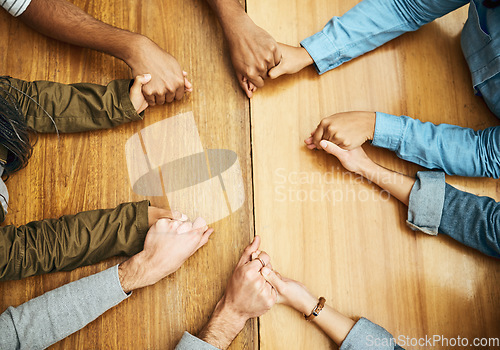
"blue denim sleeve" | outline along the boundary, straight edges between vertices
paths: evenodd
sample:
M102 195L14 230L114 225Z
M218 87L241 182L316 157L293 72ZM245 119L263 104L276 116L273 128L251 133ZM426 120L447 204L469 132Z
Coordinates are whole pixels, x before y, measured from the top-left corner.
M444 234L465 245L476 249L489 256L500 257L500 204L491 198L478 196L473 194L461 191L445 183L445 178L443 172L418 172L416 181L410 194L407 223L411 228L431 235Z
M424 123L418 120L403 116L399 117L383 113L377 112L374 136L372 145L389 149L395 152L400 158L420 165L430 169L439 169L450 175L500 178L500 127L492 127L482 130L476 131L472 129L446 124L436 125L428 122Z
M301 45L305 48L313 59L316 69L320 75L350 60L374 49L406 32L415 30L423 25L456 9L468 3L468 0L364 0L340 17L333 17L320 32L302 41Z
M388 350L403 349L397 345L392 335L383 328L362 317L353 327L342 343L340 350L363 350L367 349L380 350Z

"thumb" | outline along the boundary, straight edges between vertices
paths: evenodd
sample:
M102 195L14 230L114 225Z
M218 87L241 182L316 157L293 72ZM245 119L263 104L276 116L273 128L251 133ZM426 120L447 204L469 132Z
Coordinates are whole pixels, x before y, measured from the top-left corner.
M269 70L268 75L271 79L275 79L282 75L286 73L283 67L283 57L280 63Z
M284 282L275 272L267 267L263 267L261 270L262 275L266 280L268 282L280 293L282 289Z
M260 235L259 237L258 235L254 237L254 239L251 244L247 246L243 252L243 253L238 264L238 266L243 265L250 261L251 261L252 253L258 250L260 245Z
M135 77L134 82L131 88L130 89L131 92L142 92L142 86L146 84L150 81L151 81L152 76L149 74L143 74Z
M327 153L331 154L340 159L343 155L344 153L348 151L341 148L335 144L329 141L325 140L321 140L320 143L321 148L327 152Z

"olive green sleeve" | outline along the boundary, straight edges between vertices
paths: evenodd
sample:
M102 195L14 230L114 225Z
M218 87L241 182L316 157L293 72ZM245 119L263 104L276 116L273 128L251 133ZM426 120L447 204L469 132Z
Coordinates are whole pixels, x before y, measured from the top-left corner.
M142 250L146 234L148 230L148 213L149 201L125 203L113 209L87 211L72 215L67 215L57 219L50 219L34 222L18 227L12 226L0 227L0 280L13 280L46 273L64 270L68 271L83 266L93 264L113 256L120 255L132 256Z
M54 124L50 117L54 120L60 133L71 133L110 128L132 121L143 119L143 114L139 115L136 111L129 97L130 80L114 80L106 86L88 83L70 84L64 84L46 81L38 81L30 82L3 76L0 80L0 92L5 95L5 91L17 101L29 127L34 130L41 133L52 133L56 132Z

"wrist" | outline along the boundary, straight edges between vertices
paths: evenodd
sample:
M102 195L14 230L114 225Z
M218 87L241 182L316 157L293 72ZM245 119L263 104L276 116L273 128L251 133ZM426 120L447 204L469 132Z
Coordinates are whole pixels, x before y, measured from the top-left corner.
M313 59L305 48L300 46L299 48L300 52L299 59L301 69L302 69L314 63L314 61Z
M130 33L131 35L129 39L129 45L126 46L126 48L114 56L122 60L133 70L136 65L143 60L144 53L149 51L146 46L155 45L149 38L143 35L135 33Z
M365 112L366 114L365 122L366 126L367 134L367 139L369 140L373 140L374 136L376 119L376 112Z
M225 295L218 303L209 321L199 335L199 338L217 348L225 350L244 327L247 319L234 311L226 302Z
M118 274L120 283L124 292L128 293L136 289L144 287L148 285L144 279L144 274L142 270L142 266L141 260L142 256L140 252L131 258L122 263L118 267Z
M314 309L318 302L318 299L308 292L304 295L304 296L297 301L293 306L296 310L305 315L309 315L313 309Z

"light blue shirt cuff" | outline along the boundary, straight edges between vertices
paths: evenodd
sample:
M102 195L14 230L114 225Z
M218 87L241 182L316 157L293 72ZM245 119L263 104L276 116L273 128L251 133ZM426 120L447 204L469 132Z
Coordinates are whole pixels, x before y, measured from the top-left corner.
M337 53L337 49L327 35L326 35L321 31L305 39L300 43L302 47L306 50L314 61L314 65L318 73L318 74L322 74L342 64L342 62L335 62L335 57L339 57Z
M404 136L404 133L406 125L406 120L404 116L400 117L380 112L376 112L376 118L374 135L372 145L379 147L388 149L392 151L396 151L399 148Z
M383 328L373 323L365 318L361 318L353 327L341 345L340 350L364 350L368 349L379 350L393 350L397 345L392 335Z
M418 172L416 181L411 191L409 199L408 214L407 224L411 229L420 231L430 235L437 235L441 220L444 205L445 193L445 176L443 172L435 172L427 171L425 172Z
M182 338L175 348L175 350L220 350L210 344L205 342L198 338L192 335L185 331Z

